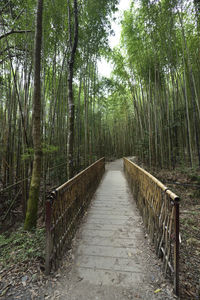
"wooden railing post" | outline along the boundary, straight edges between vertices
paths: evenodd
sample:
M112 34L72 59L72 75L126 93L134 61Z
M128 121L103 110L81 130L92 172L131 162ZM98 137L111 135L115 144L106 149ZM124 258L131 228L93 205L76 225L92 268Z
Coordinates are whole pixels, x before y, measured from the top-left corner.
M46 202L46 248L45 265L45 275L49 275L50 271L50 264L51 250L52 246L51 235L51 204L51 199L48 199Z
M174 291L177 296L179 296L179 198L177 197L174 202L175 208L175 239L174 256L174 273L175 271L174 278Z

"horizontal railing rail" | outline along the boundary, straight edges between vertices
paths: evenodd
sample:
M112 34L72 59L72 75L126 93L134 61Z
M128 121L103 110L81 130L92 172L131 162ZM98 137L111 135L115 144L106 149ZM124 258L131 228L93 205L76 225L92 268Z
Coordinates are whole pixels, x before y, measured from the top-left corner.
M63 250L69 246L74 235L81 217L85 212L105 170L105 159L102 158L96 162L56 189L52 193L50 198L46 202L46 248L45 269L45 273L49 274L52 267L57 268L62 257Z
M157 179L149 173L124 157L124 170L134 195L135 200L142 216L144 224L151 239L155 246L157 254L163 260L163 267L165 275L169 275L174 281L174 291L176 295L179 295L179 197L171 191Z

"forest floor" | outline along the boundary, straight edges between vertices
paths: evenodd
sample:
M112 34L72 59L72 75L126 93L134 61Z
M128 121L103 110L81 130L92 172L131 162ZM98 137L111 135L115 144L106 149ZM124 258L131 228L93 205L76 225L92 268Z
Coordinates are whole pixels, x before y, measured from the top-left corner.
M199 170L195 170L190 168L181 167L174 170L162 169L154 168L156 169L150 169L139 162L137 163L139 164L153 175L180 197L180 232L181 236L180 251L180 285L181 299L200 300L200 174Z
M73 265L74 255L72 249L67 253L63 262L63 266L56 272L47 277L43 274L44 268L44 241L45 235L42 221L40 222L38 231L34 233L28 233L23 231L22 227L15 227L0 235L0 300L8 299L12 300L19 299L23 300L36 299L60 299L60 289L58 289L62 275L69 279L69 275ZM190 169L165 170L151 169L151 173L166 185L180 197L180 228L181 234L180 257L180 277L181 299L199 300L200 298L200 210L200 191L199 187L200 183L200 174L195 173ZM130 293L126 299L133 299ZM78 282L83 280L80 278L76 278ZM145 166L140 164L143 167L148 170Z

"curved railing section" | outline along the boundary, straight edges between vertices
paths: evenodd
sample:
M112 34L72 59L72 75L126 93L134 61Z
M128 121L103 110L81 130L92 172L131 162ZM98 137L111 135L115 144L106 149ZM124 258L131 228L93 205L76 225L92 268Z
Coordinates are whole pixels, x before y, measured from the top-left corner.
M105 159L102 158L59 187L52 193L50 198L46 201L46 248L45 269L45 273L49 274L52 267L57 268L62 257L63 251L65 249L69 246L72 239L75 233L81 217L83 216L98 185L105 170Z
M151 240L155 246L157 254L163 260L163 267L165 275L169 275L174 281L174 290L177 296L179 293L179 197L171 191L157 179L149 173L124 157L124 170L133 192L134 197L143 219L143 221Z

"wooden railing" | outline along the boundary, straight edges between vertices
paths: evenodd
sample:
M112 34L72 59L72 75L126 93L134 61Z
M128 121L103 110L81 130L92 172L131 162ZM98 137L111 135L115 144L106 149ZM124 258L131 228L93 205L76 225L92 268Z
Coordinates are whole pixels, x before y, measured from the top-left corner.
M45 273L49 274L52 267L56 269L62 256L63 250L69 246L74 235L81 217L85 212L105 170L105 159L102 158L56 189L51 195L50 199L47 200L46 205L46 250L45 269Z
M179 296L179 197L172 192L158 180L150 174L129 160L124 157L124 169L128 180L133 191L134 197L143 219L143 221L151 240L154 244L156 249L157 255L162 258L164 271L165 275L169 275L174 281L174 292Z

